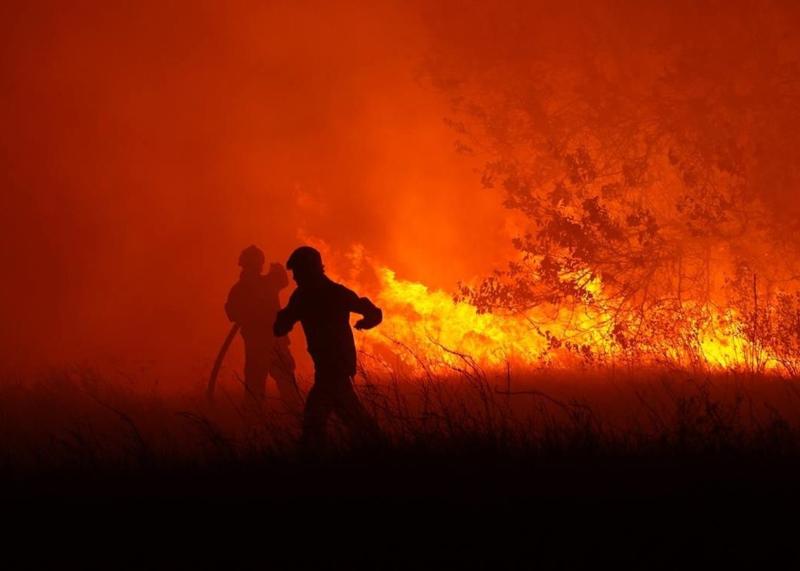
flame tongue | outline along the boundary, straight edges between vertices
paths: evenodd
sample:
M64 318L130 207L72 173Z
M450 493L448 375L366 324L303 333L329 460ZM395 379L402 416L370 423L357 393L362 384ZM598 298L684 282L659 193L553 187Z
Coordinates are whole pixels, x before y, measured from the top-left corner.
M379 328L361 335L360 347L367 358L367 365L402 366L418 373L427 370L469 366L491 369L504 367L510 363L530 366L573 367L577 365L597 365L626 364L646 366L659 365L728 369L750 367L757 361L762 369L778 369L779 360L766 346L756 347L745 331L745 320L733 309L706 311L701 317L681 323L671 323L672 333L645 343L639 342L620 326L621 318L602 308L602 285L598 279L591 287L597 303L581 307L541 306L520 314L501 314L481 311L469 302L455 300L451 294L441 290L432 290L421 283L399 279L390 268L378 267L379 288L374 299L384 311L385 321Z

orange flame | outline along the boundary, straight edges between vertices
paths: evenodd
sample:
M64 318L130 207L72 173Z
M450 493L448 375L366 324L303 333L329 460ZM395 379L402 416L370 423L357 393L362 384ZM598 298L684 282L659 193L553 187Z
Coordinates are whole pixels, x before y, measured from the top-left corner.
M376 270L380 285L374 301L384 309L385 320L379 329L363 333L359 342L364 353L377 359L385 365L409 367L414 370L475 366L491 369L517 364L533 367L570 367L579 364L609 364L626 362L625 349L614 338L612 317L609 311L590 308L539 307L519 315L511 315L481 312L471 303L455 300L451 294L441 290L431 290L422 283L399 279L390 268L380 267ZM636 364L656 363L682 367L699 366L712 370L746 368L757 358L765 369L776 369L779 363L762 347L756 353L743 332L742 320L733 309L715 311L705 322L694 324L695 352L691 357L677 348L664 347L660 353ZM602 299L602 283L597 278L591 285L593 295Z

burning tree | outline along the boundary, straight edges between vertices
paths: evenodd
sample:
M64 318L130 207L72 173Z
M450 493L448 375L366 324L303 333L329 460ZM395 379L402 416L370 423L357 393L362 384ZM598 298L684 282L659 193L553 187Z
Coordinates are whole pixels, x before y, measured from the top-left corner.
M485 312L509 311L521 314L542 307L592 308L614 351L631 359L707 362L711 352L745 351L747 364L760 371L771 357L796 374L796 342L790 343L797 288L796 218L786 214L794 208L791 196L798 184L798 150L794 142L800 123L796 102L800 93L800 40L789 22L777 26L786 32L767 37L757 34L759 19L769 18L773 25L783 16L780 6L746 14L737 9L727 16L697 9L697 18L670 34L627 24L670 16L663 7L638 8L628 4L623 18L608 10L581 18L565 9L571 27L559 26L559 13L527 27L513 23L513 10L464 19L481 27L461 30L461 36L493 34L497 44L478 54L456 40L440 46L430 65L431 77L452 99L453 117L448 121L458 136L457 150L481 159L483 186L503 192L506 207L524 216L527 226L513 242L519 257L478 284L462 285L459 297ZM746 343L746 348L731 348L732 336ZM751 280L747 289L725 286ZM541 323L535 325L545 336L550 334Z

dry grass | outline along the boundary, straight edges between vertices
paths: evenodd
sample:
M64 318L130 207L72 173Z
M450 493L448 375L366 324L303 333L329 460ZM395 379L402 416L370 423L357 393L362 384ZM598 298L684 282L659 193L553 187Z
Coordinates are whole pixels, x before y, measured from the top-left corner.
M639 568L685 569L686 561L718 565L726 550L731 542L750 547L750 563L763 565L765 553L783 556L795 539L783 522L795 512L796 483L800 474L800 397L797 380L735 374L698 377L676 371L528 371L521 375L489 374L478 370L415 379L358 377L357 389L386 432L387 440L381 447L357 447L337 425L330 426L335 444L324 458L303 458L296 451L298 423L272 399L262 415L248 416L238 406L241 394L228 384L213 407L204 400L201 385L193 394L167 395L136 382L110 381L87 370L73 370L16 382L7 378L0 396L0 469L3 500L17 522L29 517L31 530L56 520L53 537L71 537L74 545L83 545L88 529L75 523L76 513L92 518L91 533L124 554L130 550L130 539L157 530L161 548L176 549L175 537L188 536L179 550L181 563L189 552L207 561L208 547L224 545L221 564L229 565L231 556L243 557L249 567L264 549L273 565L283 556L289 569L316 557L322 569L336 562L378 568L452 567L457 560L477 568L595 568L599 561Z
M478 466L497 461L519 463L562 461L591 462L617 458L657 461L673 458L717 459L730 458L793 459L800 448L800 384L795 380L732 373L699 377L675 371L579 372L532 371L516 376L505 373L489 374L477 369L446 376L428 376L415 379L358 377L357 390L385 431L388 440L378 449L360 450L335 421L330 428L334 443L323 462L347 462L356 458L397 462L461 462ZM299 462L296 449L299 420L285 412L277 399L271 399L262 415L245 414L234 391L223 393L213 407L203 400L200 392L168 396L120 382L107 382L90 370L61 371L33 380L4 382L0 404L0 460L6 474L20 476L51 470L95 471L99 469L156 470L180 467L199 470Z

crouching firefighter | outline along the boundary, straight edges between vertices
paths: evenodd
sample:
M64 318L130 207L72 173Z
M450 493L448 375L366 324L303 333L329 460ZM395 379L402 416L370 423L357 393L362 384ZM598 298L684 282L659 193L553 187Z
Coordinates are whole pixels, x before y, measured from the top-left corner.
M290 353L288 337L275 338L272 325L280 308L279 292L288 285L288 276L280 264L271 264L269 272L262 275L265 258L264 253L253 244L241 252L238 265L242 268L239 281L231 288L224 308L229 319L239 325L245 348L245 391L244 398L246 411L260 411L263 405L266 379L268 375L275 379L282 400L290 412L300 412L301 402L295 378L295 363Z
M356 352L353 334L350 325L350 313L357 313L363 317L354 324L357 329L370 329L382 322L382 311L367 298L361 297L346 287L329 279L325 274L320 252L304 245L293 252L286 263L297 285L286 307L278 312L274 325L274 335L281 337L287 335L299 320L302 326L315 369L314 384L306 399L300 445L303 451L320 451L324 445L327 419L333 412L347 427L355 438L367 443L376 443L381 437L380 428L356 396L352 379L356 372Z

